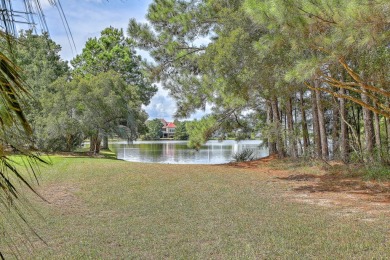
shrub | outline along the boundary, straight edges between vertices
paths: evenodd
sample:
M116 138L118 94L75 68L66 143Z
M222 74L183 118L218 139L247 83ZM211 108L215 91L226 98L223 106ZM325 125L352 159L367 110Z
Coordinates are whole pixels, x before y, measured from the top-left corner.
M390 169L388 166L380 165L370 165L372 166L367 166L365 176L367 179L384 180L390 180Z
M251 161L255 159L255 151L248 148L234 154L233 157L234 161L237 162Z

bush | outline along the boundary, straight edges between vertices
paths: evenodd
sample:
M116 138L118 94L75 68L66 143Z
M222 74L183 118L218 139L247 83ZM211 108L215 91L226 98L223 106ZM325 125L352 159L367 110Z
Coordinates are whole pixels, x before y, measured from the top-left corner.
M245 149L240 152L235 153L233 156L234 161L237 162L251 161L255 159L255 154L254 150L250 149L246 148L248 149Z
M389 166L377 165L370 165L372 166L367 166L365 176L367 179L384 180L390 180L390 168Z

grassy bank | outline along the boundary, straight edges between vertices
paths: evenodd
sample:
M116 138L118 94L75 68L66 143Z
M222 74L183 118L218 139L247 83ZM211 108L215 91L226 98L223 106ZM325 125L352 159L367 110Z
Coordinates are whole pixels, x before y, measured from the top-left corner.
M274 181L267 171L221 166L167 165L132 163L108 159L53 157L53 166L42 168L41 185L36 189L51 203L46 203L31 195L32 204L42 215L32 214L27 217L47 245L35 238L30 241L35 248L28 252L29 245L19 247L21 258L71 258L75 259L92 258L145 258L149 259L174 258L216 258L220 259L253 258L261 259L270 258L295 259L314 258L338 259L342 258L377 259L390 258L389 237L389 216L382 216L371 222L361 221L359 215L340 215L337 208L327 208L291 201L284 195L289 189L288 184Z

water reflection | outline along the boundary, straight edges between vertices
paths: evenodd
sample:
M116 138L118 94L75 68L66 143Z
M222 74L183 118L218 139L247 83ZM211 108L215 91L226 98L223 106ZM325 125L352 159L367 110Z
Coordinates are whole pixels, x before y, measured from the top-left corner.
M232 155L245 149L250 149L254 150L256 157L259 158L264 157L268 155L268 151L259 147L261 143L260 141L248 140L238 142L230 140L221 142L215 141L210 141L203 145L199 151L188 148L186 141L137 141L131 144L128 144L124 141L111 143L111 149L115 151L118 159L137 162L160 163L185 164L215 164L226 163L232 161Z

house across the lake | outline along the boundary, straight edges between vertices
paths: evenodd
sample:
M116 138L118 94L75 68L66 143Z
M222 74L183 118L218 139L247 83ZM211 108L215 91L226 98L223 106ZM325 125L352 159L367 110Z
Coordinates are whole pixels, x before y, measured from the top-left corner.
M162 122L163 126L162 128L163 138L173 138L175 133L176 125L172 122L167 122L166 120L162 119L159 120Z

